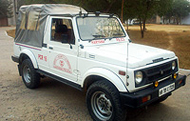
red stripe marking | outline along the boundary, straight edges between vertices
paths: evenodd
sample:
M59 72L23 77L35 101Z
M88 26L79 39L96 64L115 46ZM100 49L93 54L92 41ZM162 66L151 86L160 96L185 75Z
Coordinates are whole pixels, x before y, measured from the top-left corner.
M41 49L29 46L21 44L16 43L14 44L18 45L29 48L41 51Z

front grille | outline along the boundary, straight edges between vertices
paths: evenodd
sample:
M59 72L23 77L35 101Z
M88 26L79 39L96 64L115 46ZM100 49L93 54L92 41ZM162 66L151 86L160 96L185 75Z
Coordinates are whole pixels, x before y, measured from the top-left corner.
M160 65L145 69L141 70L142 71L144 76L144 80L142 84L138 85L135 86L137 87L142 86L148 84L149 84L162 79L167 77L173 74L173 73L178 71L178 67L174 70L172 70L172 62L174 61L171 61ZM177 65L177 61L176 59L176 63Z
M161 65L157 67L154 67L145 71L145 72L147 76L147 83L157 81L168 76L172 74L172 64L170 63L166 63L168 64Z

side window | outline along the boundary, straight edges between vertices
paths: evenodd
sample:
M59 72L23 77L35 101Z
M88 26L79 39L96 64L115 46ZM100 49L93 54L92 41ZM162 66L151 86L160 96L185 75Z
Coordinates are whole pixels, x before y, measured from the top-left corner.
M54 18L52 19L51 32L51 41L61 42L64 43L75 44L74 32L73 31L72 23L70 19L62 19L58 18Z
M26 13L22 12L24 13L20 13L23 15L21 15L22 17L21 22L20 29L25 29L26 27L25 28L26 20Z
M22 16L21 21L20 29L32 30L33 31L38 31L40 26L40 10L35 9L34 11L26 12L23 11L23 12L19 14Z
M38 31L39 30L39 26L40 12L32 11L30 11L28 15L27 28L29 30L33 30Z

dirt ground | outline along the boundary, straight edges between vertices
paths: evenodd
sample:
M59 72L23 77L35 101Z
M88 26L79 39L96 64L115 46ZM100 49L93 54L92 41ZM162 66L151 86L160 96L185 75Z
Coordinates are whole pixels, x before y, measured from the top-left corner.
M81 92L66 85L48 78L43 79L39 88L34 90L27 89L24 85L21 78L18 74L17 68L17 64L11 60L11 55L13 55L13 39L6 35L5 30L14 28L8 27L10 28L0 28L0 121L90 121L92 120L88 112L85 101L85 93ZM128 119L130 121L190 121L190 105L189 107L190 100L190 84L189 82L190 78L188 75L186 86L174 92L172 96L162 103L161 104L148 106L148 108L144 109L135 110L132 114ZM190 73L189 71L182 71L181 72L187 75Z
M40 88L33 90L27 89L24 85L21 78L18 74L17 68L17 64L11 60L11 55L13 55L13 38L7 37L4 31L6 29L12 29L10 28L0 28L0 67L0 121L6 121L4 120L13 121L11 120L18 121L47 121L60 120L69 121L73 120L80 121L90 121L91 119L88 113L85 102L85 94L79 91L68 86L48 78L43 79Z

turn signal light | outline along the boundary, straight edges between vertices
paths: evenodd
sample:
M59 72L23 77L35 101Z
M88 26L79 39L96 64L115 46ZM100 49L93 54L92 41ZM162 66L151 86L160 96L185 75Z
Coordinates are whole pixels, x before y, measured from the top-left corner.
M126 74L126 72L125 71L121 71L120 69L119 74L125 76Z
M177 74L176 73L173 75L173 79L176 79L177 78Z
M154 83L154 87L158 87L159 83L160 82L156 81Z
M142 103L149 101L151 98L151 96L149 95L147 96L142 98Z
M181 84L183 81L184 80L180 80L178 84Z

